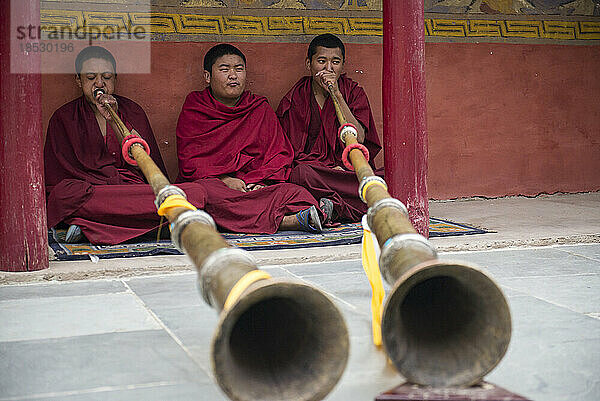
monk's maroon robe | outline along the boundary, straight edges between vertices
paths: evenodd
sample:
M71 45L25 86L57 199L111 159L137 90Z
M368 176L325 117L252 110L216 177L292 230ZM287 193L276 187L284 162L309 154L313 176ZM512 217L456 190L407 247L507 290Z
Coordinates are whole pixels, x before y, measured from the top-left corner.
M345 168L341 158L344 146L338 136L339 124L332 101L328 96L321 110L312 91L312 77L306 76L298 81L282 99L277 110L279 120L294 149L294 164L288 181L306 187L316 199L326 197L333 201L336 214L341 221L358 221L366 211L366 206L358 197L358 183L355 173ZM373 162L381 147L368 99L363 89L343 73L338 80L338 86L352 113L365 130L365 145L369 151L371 165L375 170ZM343 170L335 169L342 166Z
M53 227L60 222L79 225L89 241L95 244L117 244L148 232L158 227L160 219L156 212L153 192L138 169L126 163L121 154L121 148L112 127L107 123L106 137L103 137L92 107L83 96L64 105L55 111L49 122L44 151L45 181L47 196L47 208L48 226ZM129 129L134 128L149 145L151 157L164 173L165 168L149 122L141 107L129 99L114 95L118 103L118 113ZM204 205L207 194L200 185L182 186L192 204L201 209Z
M207 87L204 91L192 91L185 100L177 125L177 147L179 162L179 181L193 181L202 183L208 194L206 210L221 228L229 231L249 233L273 233L277 231L283 217L305 209L318 203L303 187L283 182L288 178L292 160L292 148L282 131L276 116L265 97L255 95L245 90L235 107L229 107L215 100ZM265 188L247 192L236 191L226 186L218 177L224 174L241 179L247 184L268 184Z

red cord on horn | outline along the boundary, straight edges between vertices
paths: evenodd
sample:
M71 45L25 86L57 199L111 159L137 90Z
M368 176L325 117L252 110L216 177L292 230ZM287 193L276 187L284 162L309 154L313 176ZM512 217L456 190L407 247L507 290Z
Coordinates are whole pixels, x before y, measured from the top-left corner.
M137 143L141 145L149 156L150 152L149 146L145 140L135 134L131 134L123 139L122 146L122 154L124 159L128 164L136 166L138 164L132 156L129 150L130 150L131 146Z
M355 144L348 145L344 150L342 156L342 160L344 164L349 170L353 171L354 169L348 158L350 151L354 149L358 149L361 150L367 162L369 161L369 152L367 148L363 145L359 143L353 143Z

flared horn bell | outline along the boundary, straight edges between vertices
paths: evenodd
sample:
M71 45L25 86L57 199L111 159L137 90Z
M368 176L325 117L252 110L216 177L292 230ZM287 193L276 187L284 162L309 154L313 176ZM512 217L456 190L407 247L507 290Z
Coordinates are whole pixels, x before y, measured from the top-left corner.
M461 262L442 261L434 259L416 265L403 273L395 283L394 288L385 305L382 321L382 333L384 345L388 355L401 374L412 383L437 387L454 386L468 386L478 382L499 363L507 350L511 335L511 318L508 304L499 286L480 269Z
M257 282L248 289L231 309L222 312L213 339L212 348L213 370L220 387L232 400L241 401L321 400L331 391L341 376L347 363L349 348L349 338L346 325L338 309L328 297L314 287L298 282L269 279Z
M347 120L330 84L329 89L340 126L352 126L340 129L340 138L344 145L343 161L347 167L349 161L359 181L358 195L369 207L367 214L368 226L377 238L381 250L379 268L387 283L394 288L385 305L382 318L382 338L387 354L399 371L409 382L436 387L453 386L468 386L479 381L498 364L506 352L511 337L511 321L509 307L498 285L482 271L466 264L440 261L432 244L414 228L409 216L421 222L428 217L426 202L396 181L396 191L405 193L414 207L409 214L409 208L389 193L385 180L375 174L368 162L368 150L358 140L357 129Z

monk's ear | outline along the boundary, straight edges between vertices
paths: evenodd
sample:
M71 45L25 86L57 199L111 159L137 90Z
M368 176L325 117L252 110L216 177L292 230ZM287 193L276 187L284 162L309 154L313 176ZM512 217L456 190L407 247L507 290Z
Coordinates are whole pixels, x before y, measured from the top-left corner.
M79 88L82 88L81 77L80 79L80 74L76 74L75 79L76 83Z
M307 57L305 60L305 65L306 69L310 71L310 66L311 62L310 58Z
M204 70L204 76L206 84L210 85L211 77L211 73L206 70Z

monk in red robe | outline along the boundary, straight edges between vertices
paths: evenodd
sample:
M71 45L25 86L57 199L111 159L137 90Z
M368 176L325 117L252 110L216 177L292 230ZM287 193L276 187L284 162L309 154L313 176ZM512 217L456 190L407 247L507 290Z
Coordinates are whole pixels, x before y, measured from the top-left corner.
M114 123L102 103L108 100L130 130L135 130L149 145L150 155L159 168L164 172L165 168L149 122L142 108L133 101L121 96L113 95L116 81L116 63L112 54L102 47L93 46L83 49L76 59L76 83L82 90L82 96L60 107L52 116L49 122L44 151L45 181L47 196L48 227L53 227L60 223L68 223L67 242L78 242L83 239L82 234L93 244L116 244L133 238L158 228L160 221L154 202L155 196L140 170L126 163L121 153L121 147L115 133ZM190 202L201 209L205 204L206 194L201 185L187 184L181 187L186 193ZM93 97L96 89L102 89L105 94L98 98Z
M332 199L334 208L333 219L340 221L359 221L367 208L358 196L358 181L354 172L349 170L343 165L342 156L344 146L338 136L339 123L328 89L328 85L333 85L333 93L340 104L347 121L355 125L358 131L358 142L364 144L369 152L371 165L375 171L373 161L381 147L375 124L366 94L358 84L343 73L345 57L345 48L340 39L330 33L314 37L309 47L305 65L311 75L301 78L282 99L277 110L279 120L294 149L294 162L289 181L307 188L317 199L324 198Z
M246 58L240 50L230 44L220 44L210 49L204 57L204 76L208 87L204 90L191 92L186 98L177 125L177 147L179 162L179 175L178 182L191 181L202 183L208 193L206 211L212 216L219 227L228 231L248 233L273 233L279 230L303 230L311 232L321 232L321 216L315 198L304 188L285 182L289 175L293 155L291 146L282 131L276 116L265 97L255 95L245 90L246 76Z

